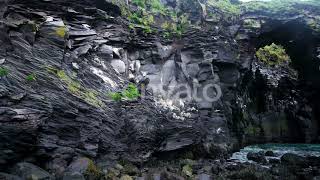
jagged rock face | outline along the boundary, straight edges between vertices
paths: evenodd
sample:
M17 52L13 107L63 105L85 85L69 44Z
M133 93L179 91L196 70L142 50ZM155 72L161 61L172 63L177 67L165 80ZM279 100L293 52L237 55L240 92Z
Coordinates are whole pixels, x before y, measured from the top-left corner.
M152 157L163 158L174 158L189 151L200 157L217 158L224 158L233 147L253 142L259 139L263 142L276 140L282 142L287 142L296 137L292 133L297 131L304 137L303 142L311 139L317 132L309 136L310 129L317 120L310 116L311 112L316 112L319 107L307 100L298 86L297 74L288 66L276 68L271 68L254 59L256 40L263 33L271 29L263 25L274 21L264 17L251 18L231 24L222 22L215 25L209 24L203 28L191 28L183 35L182 39L172 42L164 40L153 34L146 36L141 33L131 33L124 20L120 17L121 9L110 1L37 1L33 3L15 0L0 4L0 66L6 68L9 73L0 79L0 167L6 167L18 161L26 160L35 163L59 176L64 172L73 158L80 156L85 156L102 161L107 160L125 159L134 162L144 162ZM146 85L146 97L138 100L119 103L111 101L106 94L111 91L118 91L125 87L130 81ZM166 1L167 5L190 13L192 21L201 23L205 15L203 5L198 1L193 1L194 5L187 4L183 1ZM26 80L29 74L35 74L35 80ZM206 98L202 92L206 92Z
M96 4L90 1L78 2L34 2L10 1L1 23L1 66L7 70L8 74L1 77L0 92L1 115L0 160L1 169L16 162L25 159L49 170L59 177L73 158L79 156L85 156L97 159L104 156L127 159L136 162L148 160L153 154L158 154L160 159L163 153L179 151L200 147L201 155L213 158L225 156L230 147L230 138L227 126L227 117L217 108L223 108L221 99L216 107L213 102L205 102L200 100L193 106L190 100L183 102L184 107L168 105L168 99L161 101L155 101L148 95L145 99L123 103L112 102L106 94L110 91L118 91L127 84L130 77L137 81L142 77L150 79L150 87L161 79L163 88L175 90L175 83L186 84L188 88L194 81L200 90L207 83L217 80L214 75L217 68L211 65L216 58L218 51L212 49L203 42L209 36L200 32L201 40L195 35L191 38L187 38L181 48L171 45L174 50L166 55L167 48L155 39L144 39L138 36L132 37L119 18L109 17L117 13L106 9L100 10L95 8ZM210 36L213 45L222 48L221 55L227 54L223 49L225 39L217 40L219 32L213 31ZM35 74L35 79L27 80L29 74ZM231 78L227 83L234 84L235 78ZM216 65L224 67L225 62ZM218 92L208 90L214 95ZM137 41L128 41L136 37ZM202 107L197 112L197 106ZM227 69L225 73L231 73Z

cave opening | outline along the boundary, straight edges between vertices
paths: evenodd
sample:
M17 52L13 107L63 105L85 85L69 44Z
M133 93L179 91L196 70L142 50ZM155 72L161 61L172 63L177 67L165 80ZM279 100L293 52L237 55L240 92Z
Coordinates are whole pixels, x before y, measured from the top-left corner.
M312 124L312 138L311 142L320 142L320 72L320 60L317 56L317 51L320 46L320 36L314 33L314 31L302 21L298 20L294 20L286 23L272 22L268 23L268 27L273 27L269 31L262 33L258 38L254 39L254 44L257 50L261 47L274 43L281 45L285 48L287 53L291 57L291 62L290 66L297 70L299 78L298 88L302 91L301 95L305 97L312 108L312 114L310 115L313 119ZM297 122L293 121L289 124L289 128L292 128L292 131L298 142L303 141L301 137L301 129L299 129L299 124L294 124Z

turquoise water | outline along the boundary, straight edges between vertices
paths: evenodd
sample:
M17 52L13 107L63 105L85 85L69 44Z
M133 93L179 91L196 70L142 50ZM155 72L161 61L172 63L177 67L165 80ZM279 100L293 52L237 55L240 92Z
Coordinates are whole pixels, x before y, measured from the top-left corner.
M263 151L265 152L270 150L274 152L276 156L276 158L280 158L283 154L288 153L293 153L302 156L316 156L320 157L320 144L264 144L260 145L256 145L248 146L242 149L238 152L234 153L230 159L231 160L243 162L252 162L248 160L246 156L247 156L248 152L258 152Z

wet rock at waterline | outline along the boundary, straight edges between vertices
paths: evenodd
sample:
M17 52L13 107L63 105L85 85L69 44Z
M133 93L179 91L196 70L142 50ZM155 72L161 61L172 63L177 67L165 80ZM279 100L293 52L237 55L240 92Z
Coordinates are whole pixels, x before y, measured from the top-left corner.
M250 152L247 154L247 158L250 160L263 164L267 163L267 159L265 157L264 152L252 153L254 152Z
M265 156L274 157L275 155L276 154L272 151L266 151L265 154Z

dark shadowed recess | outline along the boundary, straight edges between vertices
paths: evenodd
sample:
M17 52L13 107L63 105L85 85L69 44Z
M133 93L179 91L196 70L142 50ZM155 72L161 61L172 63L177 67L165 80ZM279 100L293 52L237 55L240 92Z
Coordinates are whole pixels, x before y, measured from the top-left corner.
M311 105L313 109L313 115L315 120L314 125L314 131L317 131L318 137L313 140L315 142L319 142L320 130L320 64L320 60L316 54L317 48L320 47L320 35L315 33L301 20L295 20L282 24L276 21L270 22L272 25L266 25L270 27L275 27L272 30L261 34L261 35L253 41L257 49L266 45L269 45L274 42L275 43L284 46L291 59L291 66L298 71L299 77L299 88L302 92L301 95L306 97ZM292 130L299 140L299 125L294 123L296 121L291 121Z

